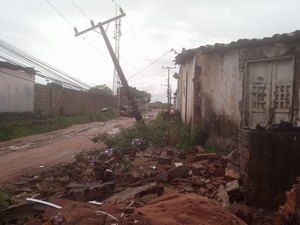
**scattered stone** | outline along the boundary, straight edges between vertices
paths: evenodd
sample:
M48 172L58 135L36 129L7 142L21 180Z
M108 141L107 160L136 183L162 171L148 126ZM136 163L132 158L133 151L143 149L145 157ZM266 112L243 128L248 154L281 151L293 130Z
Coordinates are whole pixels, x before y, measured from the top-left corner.
M202 146L198 145L197 144L196 149L197 149L199 153L204 153L205 151L205 150Z
M64 176L59 179L59 184L60 182L61 186L64 186L69 183L70 179L69 176Z
M229 210L239 218L248 224L252 224L253 219L252 210L251 208L243 204L234 203L230 205Z
M41 181L43 182L36 183L36 186L39 192L42 193L47 193L49 190L49 184L47 182Z
M167 154L166 152L167 156L171 157L175 157L174 156L176 152L176 148L167 148L167 152L166 150Z
M161 173L157 175L156 180L158 182L168 183L169 181L169 177L168 176L169 174L165 171L161 172Z
M220 185L217 190L217 199L220 203L221 202L223 208L228 207L230 205L229 202L229 196L224 186L225 185Z
M174 163L175 167L178 167L183 166L183 163L181 162L176 162Z
M189 171L188 167L187 167L183 165L183 166L178 167L170 169L168 172L170 180L173 180L174 179L183 177L185 174L189 172Z
M239 188L240 186L238 180L233 180L235 181L227 182L226 185L226 191L228 192Z
M104 175L102 180L105 182L111 181L115 179L115 174L111 171L113 170L107 169L104 171Z
M155 157L155 161L156 159L158 163L164 165L171 165L172 161L172 157L168 157L158 156L160 157Z
M151 184L139 187L132 188L128 188L116 194L110 198L104 201L104 202L119 203L124 202L128 202L133 200L136 198L141 198L144 196L151 194L155 194L158 196L162 195L164 191L164 188L156 185L157 184L153 183Z
M115 182L111 181L113 182L101 183L88 183L86 184L72 183L65 187L68 192L65 197L67 197L73 200L82 201L101 200L103 199L113 192L115 187Z
M192 170L194 175L207 177L208 175L208 170L206 166L204 166L202 162L195 162L191 164L191 170Z
M187 162L191 162L192 163L197 161L197 157L193 154L189 154L187 155L186 156L186 160Z
M230 177L235 179L239 179L240 177L239 167L231 163L228 163L226 168L225 169L225 176Z

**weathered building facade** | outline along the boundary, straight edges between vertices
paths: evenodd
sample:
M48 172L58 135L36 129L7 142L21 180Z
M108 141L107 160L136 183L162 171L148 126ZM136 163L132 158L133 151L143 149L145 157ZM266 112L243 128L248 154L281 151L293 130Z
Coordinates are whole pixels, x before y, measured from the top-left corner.
M177 95L177 108L180 112L183 121L198 127L207 132L208 142L224 148L229 145L233 148L239 148L244 158L243 170L245 183L250 187L262 185L262 179L264 187L254 189L257 190L267 187L269 191L271 186L284 180L283 185L277 185L274 191L281 191L285 189L289 180L291 183L296 174L300 175L300 169L297 165L300 156L297 152L300 148L300 144L298 140L297 129L300 125L300 30L289 34L275 35L269 38L247 40L243 39L229 44L217 44L209 46L203 46L195 49L183 50L176 58L176 63L180 65ZM278 136L282 136L286 140L290 140L284 149L285 153L281 153L283 140L279 141ZM264 162L259 160L265 160L266 165L274 166L264 167L259 171L259 165L264 165ZM264 137L257 144L254 137ZM271 158L272 152L271 145L275 150L275 157ZM282 157L286 154L294 155L295 157ZM287 126L294 132L287 132ZM285 129L272 129L278 127L285 127ZM280 166L280 159L285 165ZM269 199L274 193L268 194Z
M26 112L33 113L34 111L34 92L35 72L33 68L24 67L6 62L0 61L0 113L28 113Z
M299 107L300 101L299 97L300 93L300 32L295 32L291 34L281 35L275 35L270 38L247 40L241 40L227 44L217 44L213 46L205 46L194 49L184 51L176 57L176 63L180 65L177 96L178 100L177 109L180 111L183 122L195 125L208 125L212 122L217 121L222 122L227 121L238 128L249 128L254 129L258 124L264 128L269 124L277 124L283 121L293 122L297 126L300 116Z

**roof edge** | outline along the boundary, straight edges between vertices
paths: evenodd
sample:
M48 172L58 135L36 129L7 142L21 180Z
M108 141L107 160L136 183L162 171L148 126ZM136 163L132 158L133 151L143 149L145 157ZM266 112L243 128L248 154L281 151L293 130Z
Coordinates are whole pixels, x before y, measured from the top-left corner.
M266 37L259 39L240 39L236 41L232 41L231 43L227 44L217 43L213 45L209 45L201 46L197 48L185 50L184 48L175 58L175 64L181 65L195 56L198 51L200 51L204 53L207 52L213 52L222 51L230 49L246 47L263 45L264 44L269 44L279 42L290 42L298 40L300 40L300 30L297 30L291 33L275 34L271 37Z

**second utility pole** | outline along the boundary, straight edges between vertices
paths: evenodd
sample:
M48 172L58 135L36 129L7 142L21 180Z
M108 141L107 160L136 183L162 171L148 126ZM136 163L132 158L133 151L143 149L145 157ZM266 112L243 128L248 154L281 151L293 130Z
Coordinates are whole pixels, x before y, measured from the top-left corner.
M74 28L75 32L75 36L78 36L95 29L100 28L102 34L110 54L113 62L118 73L120 79L124 88L126 95L129 101L132 106L132 113L136 120L139 121L143 118L137 106L134 98L131 92L130 91L129 86L126 79L118 60L114 52L106 33L104 28L103 25L107 24L122 17L126 15L120 7L120 11L121 13L120 15L105 21L101 23L100 21L96 26L92 20L91 23L91 27L79 32L78 32L77 28Z
M162 69L167 69L168 71L168 77L167 82L168 82L167 86L167 90L168 104L168 110L170 113L171 107L171 97L170 82L170 71L171 69L175 69L176 68L175 66L173 67L166 66L165 68L163 65Z

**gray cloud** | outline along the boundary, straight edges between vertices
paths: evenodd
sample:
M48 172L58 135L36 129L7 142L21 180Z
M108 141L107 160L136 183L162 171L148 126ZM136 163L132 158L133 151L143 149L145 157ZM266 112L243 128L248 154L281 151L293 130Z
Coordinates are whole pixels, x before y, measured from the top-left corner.
M123 7L127 15L122 21L121 56L126 60L121 61L124 68L132 73L136 72L171 48L181 51L181 47L192 48L209 43L234 41L240 38L259 38L277 33L290 32L299 28L298 10L300 6L300 0L253 0L249 2L238 0L189 0L185 1L163 0L140 1L136 0L115 0ZM0 38L72 74L88 83L98 84L112 82L112 64L102 37L94 32L85 35L86 40L74 37L73 28L44 0L28 0L24 1L16 0L0 0ZM164 90L159 86L161 82L160 75L165 77L165 71L160 70L162 65L173 65L174 55L169 55L143 72L135 82L142 88L151 89L157 96L164 95ZM115 16L115 4L110 0L73 0L84 12L96 22L102 21ZM90 26L89 21L69 0L49 0L70 22L80 30ZM114 24L110 24L108 32L109 37L112 42ZM98 49L91 47L87 40Z

